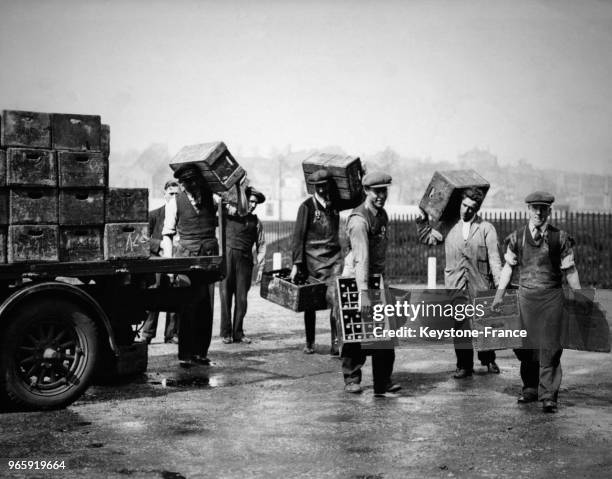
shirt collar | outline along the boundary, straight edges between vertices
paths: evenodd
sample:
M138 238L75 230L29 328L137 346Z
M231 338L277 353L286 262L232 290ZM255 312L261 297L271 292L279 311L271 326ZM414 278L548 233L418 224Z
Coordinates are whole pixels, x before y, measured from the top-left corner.
M542 235L543 234L546 232L548 224L548 221L545 221L539 228L539 229ZM536 227L530 219L529 224L529 230L533 237L534 233L535 235Z
M315 192L314 195L315 200L325 209L328 206L326 201L322 198Z

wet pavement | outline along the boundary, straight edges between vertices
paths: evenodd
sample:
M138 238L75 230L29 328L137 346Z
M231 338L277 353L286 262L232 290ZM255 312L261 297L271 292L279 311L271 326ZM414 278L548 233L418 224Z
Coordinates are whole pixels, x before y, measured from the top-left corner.
M362 395L344 394L339 360L328 356L329 322L324 311L318 317L317 355L302 354L302 317L260 299L253 289L245 324L253 343L224 345L215 337L210 354L214 364L185 370L177 367L176 346L160 343L160 334L149 349L149 366L147 374L120 384L91 387L79 401L63 411L0 414L0 477L191 478L297 477L363 479L441 477L612 477L612 354L565 351L562 360L564 371L558 414L543 414L538 403L521 406L515 402L520 389L519 363L509 350L497 353L502 375L488 375L479 366L473 378L459 381L451 378L455 356L450 344L438 349L397 349L394 378L404 386L396 398L377 399L372 394L370 360L365 364ZM9 471L7 460L64 460L65 469L54 471ZM215 317L215 333L220 322Z

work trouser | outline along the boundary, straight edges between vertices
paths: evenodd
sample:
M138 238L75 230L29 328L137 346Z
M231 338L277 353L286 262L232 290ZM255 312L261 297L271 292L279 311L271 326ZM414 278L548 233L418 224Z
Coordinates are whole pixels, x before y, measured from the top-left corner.
M196 356L206 357L209 349L212 336L214 288L214 283L210 284L205 281L206 277L199 273L191 273L187 275L178 275L178 281L190 286L192 290L191 298L181 307L180 318L178 354L179 360L188 360ZM176 253L176 257L210 256L218 254L217 240L206 242L208 247L203 246L197 251L188 250L179 243Z
M336 288L336 277L340 272L339 267L335 267L330 276L326 278L319 278L327 283L326 297L327 305L330 309L331 346L334 348L336 343L337 333L337 321L339 310ZM315 341L316 311L314 310L304 310L304 322L306 339L306 343L312 345Z
M374 393L385 393L391 381L395 357L395 352L393 348L369 349L363 349L359 343L350 343L344 345L342 351L342 368L345 384L360 384L362 377L362 373L361 369L365 363L367 355L372 355L372 370L374 386Z
M469 337L454 337L453 340L456 359L456 369L465 369L469 371L473 371L474 361L474 351L472 345L472 338L468 336ZM487 365L496 360L496 355L494 350L490 350L486 351L478 351L477 356L482 365ZM453 329L456 331L459 330L464 330L468 331L471 329L469 320L466 319L462 321L455 321Z
M153 338L156 336L159 315L159 311L149 311L147 318L144 322L141 335L144 339ZM176 313L172 312L167 312L166 315L164 335L164 340L169 341L176 335L178 335L178 318Z
M523 384L522 390L524 395L537 395L539 400L548 400L557 401L562 377L562 370L560 361L563 350L561 349L554 350L548 349L518 349L513 351L520 362L520 374Z
M243 325L243 321L247 311L247 296L251 285L253 264L253 258L251 252L244 252L238 249L228 248L226 260L226 277L220 284L221 315L220 334L221 337L231 337L237 341L244 337ZM235 302L232 327L232 303L235 296Z
M141 334L144 339L154 338L156 335L159 315L159 311L149 311L142 328ZM164 340L168 341L178 334L178 315L174 312L166 312L166 318L164 336ZM169 287L169 280L167 275L158 273L155 276L155 284L150 287L152 288Z

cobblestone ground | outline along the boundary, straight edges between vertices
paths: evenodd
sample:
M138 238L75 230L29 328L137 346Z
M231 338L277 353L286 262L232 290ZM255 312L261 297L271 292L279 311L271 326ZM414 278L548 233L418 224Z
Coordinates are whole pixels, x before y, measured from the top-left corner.
M65 410L40 413L5 413L0 415L0 477L187 478L302 477L311 478L502 477L612 477L612 355L565 351L562 360L564 371L558 414L544 415L536 403L520 407L515 401L520 388L518 362L509 350L498 353L502 375L487 375L480 368L472 379L458 381L451 378L455 357L450 344L436 349L397 349L394 378L404 386L397 398L373 399L369 360L364 369L364 394L347 396L343 391L340 361L328 355L329 328L326 312L318 313L317 355L303 355L303 315L291 313L258 297L257 289L251 291L246 331L254 340L251 345L223 345L216 335L211 350L212 366L181 370L176 363L176 346L163 344L161 330L149 350L149 369L145 376L117 385L91 387L83 398ZM8 471L7 460L63 460L66 468L60 471ZM607 308L612 311L612 295L606 295ZM218 336L219 319L216 315L214 328Z

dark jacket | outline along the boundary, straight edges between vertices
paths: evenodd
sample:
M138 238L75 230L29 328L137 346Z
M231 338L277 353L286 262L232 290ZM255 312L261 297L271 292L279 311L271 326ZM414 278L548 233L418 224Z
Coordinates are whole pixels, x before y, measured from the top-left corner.
M154 255L159 255L162 237L162 232L164 224L165 216L165 205L149 212L149 224L150 246L150 252Z

